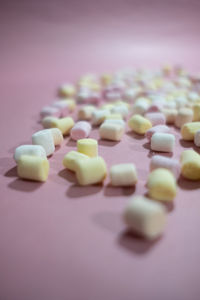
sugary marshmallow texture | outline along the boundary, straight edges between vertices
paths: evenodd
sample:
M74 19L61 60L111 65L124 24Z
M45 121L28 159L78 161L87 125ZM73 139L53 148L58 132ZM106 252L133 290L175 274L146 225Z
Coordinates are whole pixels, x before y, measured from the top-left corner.
M160 236L163 232L165 227L166 221L166 211L164 206L160 203L153 201L142 196L134 196L129 202L124 211L123 218L129 230L133 231L134 233L138 234L147 239L151 240L155 239Z
M40 145L22 145L18 147L15 150L14 156L14 160L18 163L19 160L22 155L27 155L38 156L44 158L46 158L46 152L44 148Z
M51 131L47 129L45 129L40 131L39 131L33 134L32 137L32 141L33 145L39 145L41 146L45 149L46 153L47 156L52 155L55 150L54 140L53 135Z
M76 123L71 130L70 135L73 140L77 140L89 137L91 130L91 126L89 122L85 121L80 121Z
M173 151L175 144L175 137L173 134L157 132L158 133L154 133L151 139L151 150L161 152L173 152Z
M200 131L200 122L192 122L184 124L181 128L181 133L183 140L189 141L193 141L194 139L195 134L199 129Z
M196 151L192 150L186 150L182 152L181 157L181 173L184 178L191 180L200 180L200 156Z
M143 134L142 135L146 133L152 126L151 122L147 119L140 115L136 114L137 115L133 115L130 120L129 118L128 124L131 129L135 132L139 134Z
M119 141L121 140L124 133L124 126L118 123L110 122L105 122L100 126L99 130L99 134L102 139L105 139L115 141Z
M136 183L138 178L137 177L137 173L135 165L131 163L125 163L121 164L113 165L110 170L110 175L111 185L116 186L134 186Z
M63 162L64 167L65 167L70 170L76 172L76 162L81 159L86 159L90 158L86 155L76 151L72 151L68 152L64 157Z
M97 140L89 138L87 139L79 139L77 142L77 151L86 155L90 157L94 157L98 156L98 145Z

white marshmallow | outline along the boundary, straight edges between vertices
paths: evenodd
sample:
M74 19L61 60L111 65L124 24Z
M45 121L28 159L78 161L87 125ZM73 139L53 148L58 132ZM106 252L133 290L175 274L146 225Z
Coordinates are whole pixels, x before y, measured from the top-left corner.
M95 110L92 114L92 124L96 126L101 124L110 113L108 110Z
M133 114L137 114L144 115L147 111L149 107L149 103L146 102L148 101L141 101L137 102L133 105L132 110Z
M56 117L48 116L42 119L42 124L44 128L51 128L52 126L52 122L57 120L57 118Z
M165 207L161 204L157 202L148 199L142 196L134 196L129 202L126 208L123 216L125 222L128 226L129 229L138 234L146 238L151 240L156 238L161 235L164 229L166 222L166 211Z
M151 141L151 150L155 151L164 152L173 152L173 151L175 144L175 136L173 134L165 133L156 133L152 136Z
M44 148L42 146L38 145L21 145L15 149L14 158L14 159L17 163L22 155L27 155L38 156L44 158L46 158L46 152Z
M53 136L54 144L56 146L61 145L61 144L63 141L63 136L61 131L59 130L61 129L55 128L51 128L48 130L50 130Z
M129 113L129 111L127 106L125 105L118 105L114 107L111 111L113 113L117 113L118 115L118 113L122 115L124 119Z
M106 123L119 124L125 127L126 124L124 120L116 119L106 119L103 123L103 124Z
M99 134L102 139L106 139L114 141L120 141L124 133L124 126L116 123L110 122L105 122L100 126L99 130Z
M137 172L134 164L130 163L125 163L121 164L113 165L110 170L110 174L111 184L114 186L132 186L136 184L137 180Z
M159 155L156 155L152 157L150 164L150 171L154 171L152 170L159 168L163 168L167 169L173 173L176 179L179 177L180 173L180 165L179 161L174 159Z
M55 151L55 147L54 142L53 135L51 131L47 129L46 129L39 131L33 134L32 137L32 141L33 145L40 145L44 147L47 156L51 155Z

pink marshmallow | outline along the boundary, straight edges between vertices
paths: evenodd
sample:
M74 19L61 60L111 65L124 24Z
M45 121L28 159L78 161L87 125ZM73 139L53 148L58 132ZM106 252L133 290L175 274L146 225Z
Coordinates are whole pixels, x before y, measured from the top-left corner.
M153 136L154 133L160 132L164 133L168 133L170 132L170 128L168 126L164 125L157 125L153 127L148 130L145 135L148 140L150 141L152 136Z
M69 113L69 111L68 104L61 100L62 101L56 101L51 105L54 107L59 109L60 111L60 116L62 117L66 117Z
M40 113L40 116L43 118L48 116L59 117L61 116L61 113L59 108L51 106L46 106L44 107L43 107Z
M159 125L159 124L162 125L166 123L166 118L164 114L160 112L152 112L150 113L146 113L145 116L152 124L152 126Z
M71 130L70 134L72 139L75 140L77 140L89 137L91 130L91 126L89 122L85 121L81 121L77 122Z
M154 112L161 112L162 108L163 105L161 104L156 103L151 105L150 106L147 111L147 113Z
M156 155L152 157L150 164L150 171L151 171L158 168L165 168L172 172L174 175L176 179L180 176L180 166L179 161L174 159L159 155Z

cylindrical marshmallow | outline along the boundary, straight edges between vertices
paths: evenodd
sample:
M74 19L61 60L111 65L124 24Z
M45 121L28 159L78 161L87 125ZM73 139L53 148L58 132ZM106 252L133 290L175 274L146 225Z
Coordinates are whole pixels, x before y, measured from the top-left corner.
M114 186L132 186L136 184L137 180L137 173L135 165L131 163L125 163L121 164L113 165L110 170L110 174L111 184Z
M43 127L47 129L52 127L52 122L57 120L57 118L56 117L48 116L42 119L42 123Z
M78 114L78 119L81 120L90 120L92 117L93 110L94 112L96 108L94 106L90 105L86 105L79 109Z
M131 129L135 132L139 134L145 134L147 130L151 128L152 126L151 122L147 119L140 115L136 115L138 114L131 116L131 119L129 119L128 124Z
M81 185L86 185L95 184L103 182L106 177L107 172L107 168L105 162L102 157L97 156L99 157L94 157L87 159L80 159L76 161L76 174L78 182Z
M140 235L147 239L151 240L156 238L163 233L166 222L166 210L164 206L160 203L153 201L142 196L134 196L129 202L123 214L123 218L129 229L135 233Z
M90 157L96 157L98 154L98 144L97 140L89 138L85 138L87 139L81 139L77 141L77 151L86 155Z
M51 131L47 129L45 129L40 131L39 131L33 134L32 137L32 141L33 145L40 145L45 149L46 153L47 156L51 155L55 151L55 147L54 142L53 135Z
M159 155L156 155L152 157L150 164L150 171L153 171L154 169L163 168L167 169L173 173L176 179L179 177L180 173L180 166L179 161L178 161L174 159Z
M46 152L44 148L42 146L38 145L21 145L15 149L14 158L14 159L17 163L22 155L27 155L38 156L44 158L46 158Z
M177 116L178 112L176 109L172 108L165 108L163 109L162 110L162 111L166 118L166 123L169 124L174 124Z
M59 87L58 92L59 96L62 97L72 97L74 96L76 92L75 88L72 84L68 83L64 84L63 84Z
M156 133L152 136L151 141L151 150L155 151L164 152L173 152L173 151L175 144L175 136L173 134L165 133Z
M95 126L97 126L101 124L106 118L106 115L107 117L110 113L109 111L104 109L105 110L97 110L93 111L92 116L92 124Z
M147 131L145 135L148 140L150 141L152 136L154 136L152 135L159 132L164 133L168 133L170 132L170 128L168 126L164 125L158 125L154 126Z
M35 181L39 181L43 182L47 180L49 171L49 161L45 158L37 156L27 155L22 155L19 159L17 167L17 172L19 177L23 179L33 180Z
M64 157L63 162L64 167L66 167L68 169L72 171L76 171L76 162L80 159L86 159L90 158L86 155L82 153L74 151L72 151L68 152Z
M176 195L176 181L174 175L168 170L163 168L159 168L154 170L149 174L147 182L148 193L150 197L156 200L165 201L172 201Z
M53 128L54 127L60 129L60 131L61 131L63 135L67 135L69 134L71 129L74 125L74 122L72 118L70 117L64 117L66 118L55 119L55 118L51 120L51 126L49 127Z
M181 175L187 179L194 180L200 180L200 155L196 152L193 150L186 150L182 152L181 157Z
M124 126L120 124L110 122L105 122L100 126L99 130L99 134L102 139L105 139L115 141L120 141L124 133Z
M61 129L55 128L51 128L48 130L50 130L53 136L54 144L56 146L61 145L61 144L63 141L63 136L61 131L59 130Z
M199 130L195 133L194 140L194 144L198 147L200 147L200 130Z
M195 104L193 107L193 121L200 121L200 104Z
M70 135L73 140L77 140L89 137L91 130L91 126L89 122L85 121L80 121L76 123L71 130Z
M49 116L60 117L61 113L59 108L51 106L47 106L43 107L43 108L40 113L40 116L43 118Z
M180 108L180 110L178 112L177 116L175 120L175 125L177 128L181 128L185 123L192 122L193 118L193 113L192 109L187 108L183 107L184 108Z
M114 119L107 119L102 123L105 124L109 124L107 123L111 124L109 123L114 124L119 124L123 126L125 128L126 123L125 122L124 120Z
M132 113L135 114L144 115L147 111L149 107L149 103L146 101L139 101L141 102L137 102L133 105L132 109Z
M152 127L153 126L161 124L162 125L166 123L166 118L164 114L160 112L150 112L152 113L147 113L145 114L145 118L146 118L152 123Z
M126 105L119 105L115 106L112 110L112 113L120 114L120 115L124 117L122 118L126 118L126 117L129 113L129 111Z
M194 139L195 134L199 129L200 131L200 122L190 122L192 123L187 123L182 126L181 129L181 133L183 140L189 141L193 141Z
M64 101L60 100L59 101L55 101L52 105L54 107L58 108L60 111L60 116L63 117L67 116L69 112L68 104Z

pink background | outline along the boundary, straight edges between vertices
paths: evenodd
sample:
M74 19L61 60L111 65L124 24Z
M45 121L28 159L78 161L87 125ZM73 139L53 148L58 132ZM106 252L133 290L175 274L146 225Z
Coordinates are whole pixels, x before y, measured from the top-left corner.
M199 239L200 215L199 182L190 183L182 179L179 182L178 194L169 214L167 228L163 237L154 243L149 243L126 234L120 216L131 194L146 193L145 185L151 153L145 139L134 138L133 134L126 134L120 144L103 141L99 142L99 151L109 165L119 162L135 162L138 168L139 180L136 189L111 188L106 181L104 186L78 187L72 174L62 169L62 156L68 151L75 148L75 143L67 138L60 149L50 159L51 170L48 182L44 184L22 181L16 178L16 168L12 157L15 147L24 143L30 143L32 133L41 128L37 122L40 108L54 99L57 85L64 81L74 80L84 72L93 71L98 72L114 70L127 66L156 68L164 62L181 63L191 71L200 70L200 39L199 35L200 1L155 1L77 1L17 1L0 1L0 97L1 105L0 130L1 134L0 159L0 192L0 299L5 300L104 300L142 300L151 299L196 300L200 299L200 244ZM192 143L179 142L179 134L176 130L177 143L174 157L178 158L183 148L193 148ZM93 131L92 136L98 138L97 132Z

